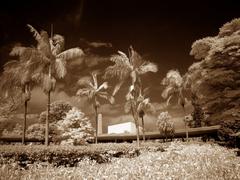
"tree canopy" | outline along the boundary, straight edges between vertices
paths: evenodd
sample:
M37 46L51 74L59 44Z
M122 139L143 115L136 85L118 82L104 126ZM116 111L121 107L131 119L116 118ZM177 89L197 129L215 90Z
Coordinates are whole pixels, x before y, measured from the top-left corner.
M197 97L198 102L200 103L203 108L204 113L209 114L208 118L211 119L212 124L215 124L222 120L240 119L239 107L240 101L240 19L235 19L230 22L225 24L221 27L219 32L217 36L213 37L207 37L196 41L192 44L192 48L190 54L194 56L199 61L190 66L186 75L186 87L190 89Z

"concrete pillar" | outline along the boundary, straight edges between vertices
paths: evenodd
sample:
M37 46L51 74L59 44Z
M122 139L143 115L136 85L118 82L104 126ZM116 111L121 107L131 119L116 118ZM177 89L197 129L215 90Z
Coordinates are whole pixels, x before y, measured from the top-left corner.
M103 130L102 125L102 114L99 113L98 116L98 135L102 134L102 128Z

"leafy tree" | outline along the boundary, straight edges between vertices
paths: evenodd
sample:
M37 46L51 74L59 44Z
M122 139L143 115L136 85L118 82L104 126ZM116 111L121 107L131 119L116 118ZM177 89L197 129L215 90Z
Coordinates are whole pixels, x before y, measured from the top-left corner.
M48 145L49 123L50 102L51 92L55 89L56 77L63 78L66 74L67 70L66 69L67 60L72 59L79 57L83 55L83 51L78 48L74 48L63 51L64 47L64 38L59 35L55 35L49 38L47 31L41 31L40 33L30 25L27 25L32 33L33 31L33 36L37 42L37 48L32 48L32 49L21 47L15 47L15 53L21 56L25 53L27 54L27 58L31 61L27 66L34 67L34 74L37 74L39 79L42 81L43 88L48 97L47 110L46 126L45 137L45 144Z
M78 108L73 107L66 115L63 119L57 122L56 127L61 140L61 144L65 144L78 145L86 144L87 142L93 140L94 138L93 133L94 135L94 130L91 124L89 119L85 116L86 115L77 109Z
M199 61L190 66L186 75L187 86L196 96L196 98L203 111L208 117L210 125L217 124L222 121L233 121L237 120L236 123L240 118L239 110L240 96L240 75L239 71L240 67L239 61L240 55L240 19L235 19L221 27L217 36L204 38L196 41L192 44L192 48L190 54L194 56Z
M110 66L106 68L105 77L108 78L112 78L117 77L119 81L116 85L113 92L113 96L116 96L115 95L120 88L124 82L131 78L131 84L129 88L129 91L126 97L126 101L130 101L131 107L131 111L133 118L134 119L137 131L137 145L139 148L139 123L137 109L137 98L141 89L142 89L142 85L140 76L149 72L157 72L158 69L156 64L146 61L130 46L129 54L129 58L124 52L118 51L118 54L112 56L110 60L115 64Z
M68 102L60 101L56 101L50 104L50 110L49 123L56 123L61 120L64 119L69 110L73 109L72 108L72 104L71 106ZM46 122L47 115L47 111L45 111L40 114L39 121L42 123Z
M185 99L183 91L184 91L184 81L178 70L170 70L166 75L166 76L162 81L162 85L166 86L162 93L162 97L165 99L167 99L167 105L169 105L170 101L174 96L178 98L178 104L182 106L184 113L186 116L185 109L185 105L186 99ZM188 142L188 128L186 122L185 124L186 138Z
M100 105L99 98L102 98L109 101L111 104L114 103L114 99L113 96L109 95L107 91L105 90L108 88L108 84L107 82L103 82L100 86L97 80L97 73L95 72L94 71L91 75L92 77L87 76L87 77L80 78L78 82L79 85L82 86L77 92L76 95L80 97L86 96L88 99L92 104L95 111L96 127L96 136L95 141L97 144L98 130L98 109Z
M175 130L174 128L174 124L171 120L170 121L171 117L167 111L165 112L161 112L159 116L158 115L157 126L160 132L160 134L164 135L166 140L167 140L168 135L169 136L171 136L171 139L174 135Z

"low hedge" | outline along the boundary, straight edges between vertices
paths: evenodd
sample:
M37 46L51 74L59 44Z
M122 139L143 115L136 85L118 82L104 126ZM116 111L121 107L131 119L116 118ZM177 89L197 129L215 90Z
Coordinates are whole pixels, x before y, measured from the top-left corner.
M60 146L52 145L47 147L42 145L30 145L26 146L20 145L5 145L1 146L0 151L0 164L16 163L23 167L27 167L28 164L41 163L49 163L55 166L67 166L71 167L75 166L82 160L87 158L88 159L96 161L98 163L103 163L108 162L114 157L125 157L130 158L138 156L140 153L140 151L165 151L159 143L153 143L142 145L140 150L136 149L136 144L121 143L121 144L110 143L108 144L103 144L80 146Z

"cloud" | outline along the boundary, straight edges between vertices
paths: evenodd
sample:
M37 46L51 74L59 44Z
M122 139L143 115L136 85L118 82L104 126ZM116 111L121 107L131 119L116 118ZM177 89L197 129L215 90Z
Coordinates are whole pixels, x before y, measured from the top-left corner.
M89 48L99 48L103 47L108 48L112 48L113 47L111 43L107 42L96 41L94 42L86 41L88 40L82 38L80 39L81 43L82 44L88 47Z

